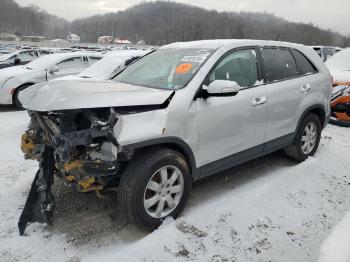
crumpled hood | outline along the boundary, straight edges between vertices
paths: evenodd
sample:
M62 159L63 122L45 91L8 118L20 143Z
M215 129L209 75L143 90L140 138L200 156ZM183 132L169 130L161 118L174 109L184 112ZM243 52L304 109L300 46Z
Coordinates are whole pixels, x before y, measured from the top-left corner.
M35 111L50 111L76 109L90 108L113 107L138 106L147 105L162 105L169 97L174 90L163 90L137 86L109 81L98 82L92 81L71 81L67 80L57 81L58 80L37 84L30 87L19 93L19 98L24 108Z

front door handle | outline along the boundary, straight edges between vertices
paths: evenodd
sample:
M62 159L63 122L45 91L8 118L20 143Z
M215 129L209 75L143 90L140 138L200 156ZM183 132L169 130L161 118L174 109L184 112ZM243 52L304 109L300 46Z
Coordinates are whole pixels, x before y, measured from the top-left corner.
M306 84L302 85L300 90L302 93L307 92L311 90L311 88L310 84Z
M259 97L254 99L252 103L252 106L256 106L261 105L267 102L267 99L264 95L263 97Z

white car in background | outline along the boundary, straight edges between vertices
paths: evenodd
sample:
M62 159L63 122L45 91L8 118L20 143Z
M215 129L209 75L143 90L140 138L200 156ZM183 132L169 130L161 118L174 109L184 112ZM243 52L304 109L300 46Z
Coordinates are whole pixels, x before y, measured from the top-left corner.
M329 70L333 78L333 90L331 104L332 114L330 119L332 123L343 126L350 127L350 48L341 50L332 57L325 63Z
M336 49L335 47L327 46L312 46L312 47L321 58L324 63L326 61L336 53Z
M19 65L23 65L28 63L34 60L43 55L47 55L50 51L42 52L44 50L34 49L24 49L1 55L0 58L0 69L14 66ZM54 53L52 52L50 52L50 53Z
M98 80L96 81L108 80L112 78L127 67L130 64L149 53L151 51L137 50L127 50L123 51L122 50L118 51L113 51L106 54L104 58L89 67L77 75L72 75L60 78L55 79L55 81L66 80Z
M333 56L328 60L325 63L329 70L333 78L334 85L337 86L341 85L344 86L344 85L349 86L350 84L350 48L347 48L340 51Z
M77 74L81 72L94 63L103 58L103 55L91 53L75 52L77 53L64 53L52 54L41 57L31 62L24 66L16 66L3 69L0 70L0 104L4 105L9 104L13 104L21 109L21 104L18 99L19 92L34 84L51 80L60 77Z

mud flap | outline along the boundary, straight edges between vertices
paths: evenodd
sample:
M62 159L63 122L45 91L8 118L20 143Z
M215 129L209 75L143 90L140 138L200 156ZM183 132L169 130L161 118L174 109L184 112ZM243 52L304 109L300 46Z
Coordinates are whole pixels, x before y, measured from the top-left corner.
M18 225L19 232L21 236L23 235L27 226L28 222L38 222L43 223L52 224L52 220L54 207L54 197L52 194L51 190L53 182L54 166L54 162L53 151L52 147L47 146L43 146L41 153L41 159L39 162L39 169L36 174L31 186L30 192L19 220Z

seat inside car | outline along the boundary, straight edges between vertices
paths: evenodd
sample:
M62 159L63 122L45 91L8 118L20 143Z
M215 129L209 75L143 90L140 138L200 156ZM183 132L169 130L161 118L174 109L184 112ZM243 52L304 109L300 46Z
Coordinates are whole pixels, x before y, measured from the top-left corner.
M242 87L244 87L249 86L254 84L256 80L256 67L251 61L251 60L244 58L237 58L232 60L231 60L226 63L215 71L215 79L218 80L227 80L234 81Z

